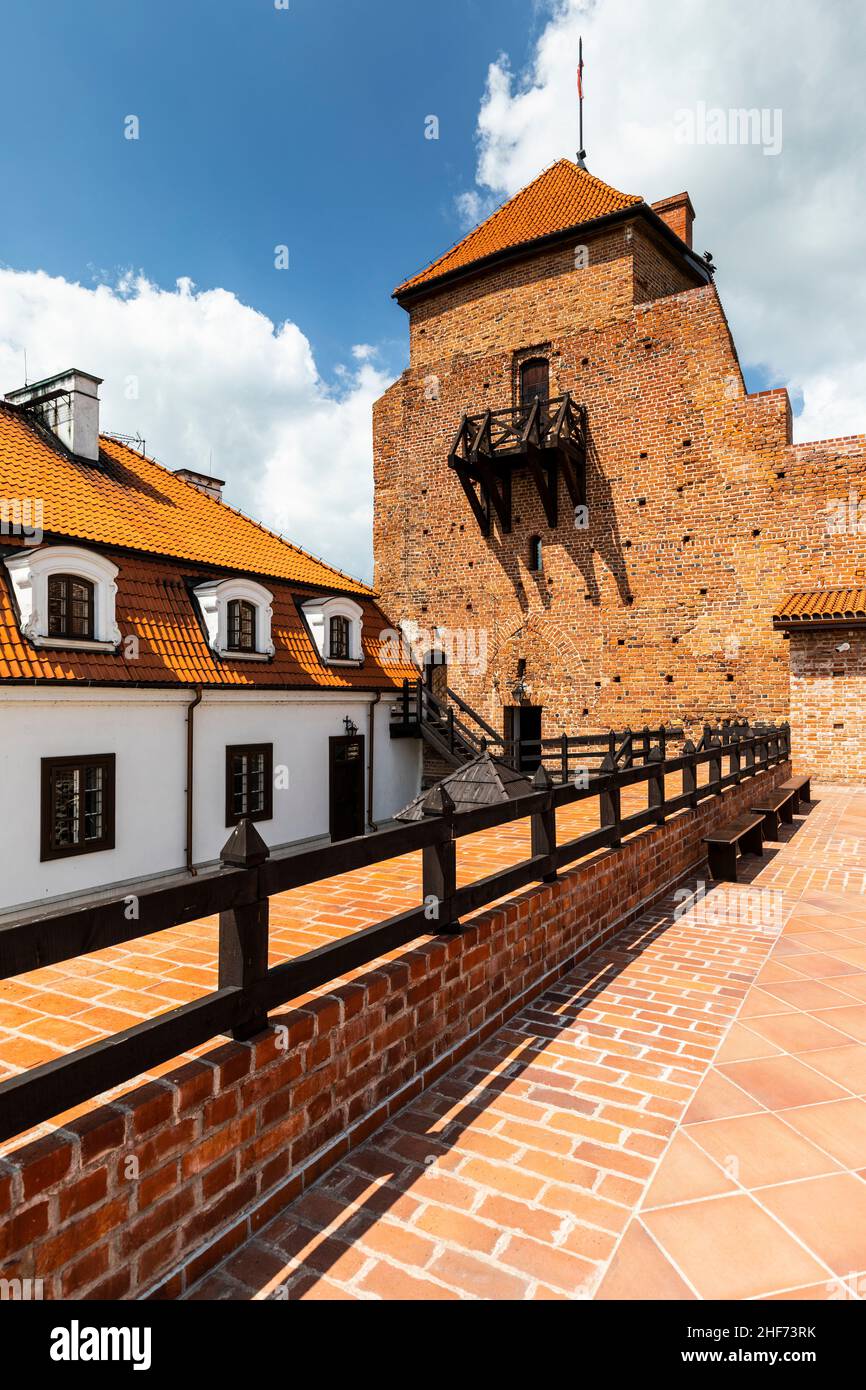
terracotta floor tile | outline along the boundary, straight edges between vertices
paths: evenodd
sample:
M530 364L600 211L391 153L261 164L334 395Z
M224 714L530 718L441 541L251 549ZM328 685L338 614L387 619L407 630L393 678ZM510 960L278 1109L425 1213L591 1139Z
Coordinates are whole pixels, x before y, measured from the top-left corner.
M834 1083L812 1071L799 1060L789 1056L771 1058L727 1064L719 1069L723 1075L760 1101L770 1110L841 1098L845 1093Z
M760 1201L840 1277L866 1269L866 1183L849 1174L839 1174L760 1190Z
M716 1063L744 1060L776 1055L781 1055L782 1049L752 1028L739 1023L735 1023L717 1055ZM789 1016L784 1015L772 1016L782 1019Z
M866 1048L860 1043L852 1043L810 1053L807 1060L810 1067L819 1071L830 1079L859 1096L866 1096Z
M745 1188L818 1175L838 1170L838 1165L828 1156L792 1130L774 1114L765 1113L750 1116L714 1121L687 1127L689 1137Z
M784 1119L813 1143L823 1149L844 1165L855 1170L866 1166L866 1102L859 1099L846 1099L824 1104L791 1109L784 1112Z
M753 987L750 992L741 1009L739 1017L743 1022L755 1017L784 1013L790 1011L792 1006L776 996L758 987ZM794 979L803 977L793 976Z
M796 958L797 971L807 978L817 980L834 978L857 973L858 967L825 953L813 952Z
M645 1213L643 1220L661 1247L704 1299L743 1299L801 1284L818 1282L827 1274L819 1262L808 1253L747 1195L733 1195Z
M804 1013L792 1013L776 1017L753 1019L750 1024L752 1030L776 1045L787 1053L796 1054L812 1050L842 1045L847 1035L832 1027L825 1020L826 1014L820 1018Z
M687 1123L755 1112L764 1108L762 1103L746 1092L716 1069L712 1069L707 1075L699 1087L683 1118L683 1123Z
M818 1011L815 1016L821 1020L849 1036L853 1037L862 1042L866 1042L866 1006L853 1005L855 1006Z
M794 1008L802 1010L814 1010L841 1007L850 1004L850 995L842 992L848 988L847 982L850 977L845 977L835 985L831 985L824 981L806 980L791 982L772 986L771 992Z
M695 1300L695 1295L638 1220L632 1220L595 1296L601 1300Z
M663 1158L646 1194L643 1206L648 1209L735 1191L735 1185L692 1141L683 1129L676 1134Z

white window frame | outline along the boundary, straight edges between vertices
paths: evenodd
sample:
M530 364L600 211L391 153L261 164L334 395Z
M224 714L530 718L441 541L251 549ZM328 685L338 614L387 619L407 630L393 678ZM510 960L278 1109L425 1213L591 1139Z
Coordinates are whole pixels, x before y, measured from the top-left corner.
M5 561L14 592L22 635L34 646L44 648L103 651L115 651L122 639L116 620L117 566L96 552L66 545L56 545L17 553ZM48 636L48 580L59 574L67 574L90 582L93 586L94 607L92 639Z
M355 667L363 664L363 607L343 595L304 602L302 609L320 657L326 664L334 666ZM330 619L337 616L346 617L349 622L349 658L335 658L330 655Z
M272 638L273 594L262 585L247 578L230 578L222 581L213 581L196 587L194 592L206 629L209 646L220 659L228 661L269 661L276 651ZM242 652L228 648L228 604L235 600L250 603L256 611L256 651Z

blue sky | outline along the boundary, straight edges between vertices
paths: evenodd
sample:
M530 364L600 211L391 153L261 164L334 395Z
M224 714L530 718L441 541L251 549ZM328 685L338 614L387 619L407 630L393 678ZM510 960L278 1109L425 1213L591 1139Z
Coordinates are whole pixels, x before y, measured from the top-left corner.
M403 368L406 346L405 315L389 300L392 287L460 235L454 197L473 182L475 122L489 64L503 48L522 62L539 23L528 0L337 0L290 0L289 10L276 10L272 0L154 0L136 4L107 0L6 0L3 48L28 60L5 63L0 95L0 184L7 192L0 235L0 261L17 269L39 269L84 283L132 267L164 287L190 276L200 289L223 285L278 323L287 317L302 324L326 376L355 343L376 342L394 369ZM273 247L289 245L290 270L275 272ZM424 139L424 119L431 113L440 117L440 140ZM140 117L140 140L124 139L124 117Z
M103 427L145 437L148 451L171 467L208 468L227 480L226 499L360 578L372 575L372 406L407 363L407 318L390 297L392 287L448 247L465 229L459 205L495 206L576 145L576 46L585 39L588 167L616 187L655 200L687 188L696 207L695 248L715 254L719 289L750 389L787 384L795 411L795 438L818 439L863 431L866 421L866 295L860 230L866 218L862 152L866 120L866 26L858 0L625 0L294 0L287 11L259 0L3 0L4 79L0 87L0 393L23 384L25 350L31 380L74 365L102 376ZM758 108L778 122L778 148L678 140L679 118L706 108ZM289 247L290 269L274 269L275 246ZM440 139L425 140L425 117L438 116ZM140 139L123 138L129 115L140 119Z

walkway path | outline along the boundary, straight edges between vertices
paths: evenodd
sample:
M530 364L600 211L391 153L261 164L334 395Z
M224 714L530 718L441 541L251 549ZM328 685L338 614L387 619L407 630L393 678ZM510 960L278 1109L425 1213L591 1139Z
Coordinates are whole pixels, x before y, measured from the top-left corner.
M673 897L552 988L209 1275L191 1296L204 1298L447 1299L758 1297L851 1297L866 1287L866 981L866 791L818 789L814 807L740 886L718 885L688 905Z

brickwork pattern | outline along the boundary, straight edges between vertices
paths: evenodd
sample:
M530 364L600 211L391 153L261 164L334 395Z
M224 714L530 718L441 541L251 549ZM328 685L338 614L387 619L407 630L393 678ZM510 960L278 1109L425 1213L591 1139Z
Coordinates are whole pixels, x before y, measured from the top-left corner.
M796 766L799 770L820 767L822 779L836 784L862 783L866 777L863 754L866 747L866 633L861 629L838 629L831 632L793 632L790 638L790 718Z
M690 725L712 715L786 718L789 706L788 647L772 626L773 609L791 589L864 583L862 536L827 532L825 508L866 490L866 436L792 445L790 401L784 389L748 395L716 286L691 288L639 224L609 230L589 242L589 265L575 269L572 247L548 252L432 294L411 310L411 366L377 404L374 414L376 587L393 622L408 620L424 635L436 627L487 641L484 663L458 658L449 669L449 683L498 730L522 659L532 703L545 706L543 736L668 719ZM569 391L589 411L588 528L576 530L565 485L560 484L558 528L550 530L527 471L514 476L513 533L483 538L446 459L462 415L514 404L515 360L530 349L542 350L550 361L551 395ZM544 543L543 572L528 569L530 538L538 534ZM866 779L866 749L861 745L857 776Z

